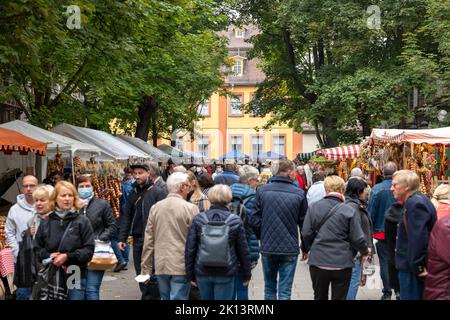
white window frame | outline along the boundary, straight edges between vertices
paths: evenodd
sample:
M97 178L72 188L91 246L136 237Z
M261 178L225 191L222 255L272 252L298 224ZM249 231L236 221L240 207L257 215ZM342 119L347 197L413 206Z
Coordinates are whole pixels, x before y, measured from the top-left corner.
M236 28L235 31L235 38L245 38L245 30L243 29Z
M230 115L233 116L242 116L243 114L243 95L238 95L234 96L231 96L230 103ZM239 99L239 104L240 102L239 109L235 108L236 104L233 100L235 99Z
M238 77L243 75L243 60L239 59L235 59L233 63L232 69L233 75L234 76ZM239 67L236 67L236 66L238 63Z
M241 135L231 135L230 138L230 152L234 152L235 150L240 153L243 153L243 136ZM235 148L234 146L239 146L239 148ZM240 144L239 144L236 142L240 142Z
M286 140L286 136L282 135L276 135L272 137L272 150L277 153L283 156L285 156ZM281 146L280 141L282 138L283 143ZM282 146L282 148L279 147Z
M205 117L210 115L209 104L209 99L205 100L198 105L198 109L197 111L199 115ZM206 114L205 112L206 110Z
M199 138L197 144L198 151L204 158L208 158L209 156L209 138L205 136L203 136Z
M264 149L264 136L262 135L252 135L251 138L252 157L256 160L258 156L258 147L256 146L260 145L259 152L260 153L264 152L263 147ZM257 139L257 143L254 143L255 139ZM256 149L253 148L256 147Z

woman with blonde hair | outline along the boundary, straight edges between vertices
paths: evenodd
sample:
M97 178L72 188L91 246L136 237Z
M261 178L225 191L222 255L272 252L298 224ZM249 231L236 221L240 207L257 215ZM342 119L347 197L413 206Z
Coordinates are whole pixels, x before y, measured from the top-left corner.
M447 184L440 184L435 190L432 198L431 201L435 207L437 212L437 218L438 220L449 214L450 214L450 186Z
M50 198L50 208L51 212L47 220L42 221L37 231L35 238L35 255L39 261L50 260L53 266L57 268L63 267L76 266L79 271L80 278L73 289L63 287L67 292L58 292L58 294L46 299L56 299L67 294L68 300L80 300L84 299L86 284L87 270L87 266L93 255L95 246L92 226L88 218L77 213L83 206L78 196L75 186L69 182L65 181L60 181L56 185L54 190Z
M200 213L206 211L210 208L211 204L207 196L203 193L201 189L198 181L195 175L190 171L187 172L188 176L188 180L191 186L191 191L188 195L187 201L191 202L191 203L196 205L199 209Z
M30 220L28 224L30 228L30 234L34 237L39 226L42 220L47 219L50 212L50 198L54 190L53 186L43 184L45 185L39 185L34 191L32 195L34 200L35 213L34 217Z

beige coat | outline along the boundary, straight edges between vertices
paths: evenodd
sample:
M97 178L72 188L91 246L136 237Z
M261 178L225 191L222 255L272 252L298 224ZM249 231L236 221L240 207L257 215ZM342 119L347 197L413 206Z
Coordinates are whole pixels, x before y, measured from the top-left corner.
M186 201L178 194L170 193L166 199L160 201L153 206L150 211L145 232L142 256L141 269L141 274L148 275L152 273L153 259L155 260L155 275L185 275L185 246L187 239L189 229L194 217L199 211L198 207Z

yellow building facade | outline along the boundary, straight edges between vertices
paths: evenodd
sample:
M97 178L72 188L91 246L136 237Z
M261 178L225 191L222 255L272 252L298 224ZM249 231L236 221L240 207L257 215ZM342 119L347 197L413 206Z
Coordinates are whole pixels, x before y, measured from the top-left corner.
M290 159L294 159L298 153L303 152L302 133L297 133L286 125L280 126L273 126L269 131L261 128L271 119L272 115L260 117L245 112L246 104L250 102L257 89L258 83L264 80L264 75L257 66L258 61L255 59L247 60L247 54L252 45L245 41L259 31L252 26L242 29L231 27L222 33L229 39L228 51L229 57L233 62L232 74L225 78L225 87L230 94L221 97L218 93L213 94L209 99L199 106L199 112L202 117L195 124L194 140L190 142L190 134L180 133L177 138L176 146L180 149L197 153L210 160L215 159L220 160L221 156L234 150L249 155L252 159L257 160L260 153L270 151L281 154ZM170 140L162 143L170 144Z

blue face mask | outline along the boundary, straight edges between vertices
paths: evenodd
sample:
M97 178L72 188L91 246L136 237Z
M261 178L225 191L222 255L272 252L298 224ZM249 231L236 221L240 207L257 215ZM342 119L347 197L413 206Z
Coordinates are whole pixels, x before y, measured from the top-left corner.
M78 188L78 193L80 198L82 199L86 199L92 196L93 192L93 188L91 187L87 187L89 188Z

